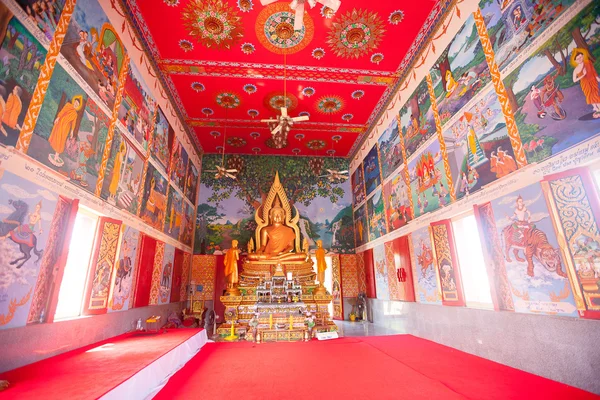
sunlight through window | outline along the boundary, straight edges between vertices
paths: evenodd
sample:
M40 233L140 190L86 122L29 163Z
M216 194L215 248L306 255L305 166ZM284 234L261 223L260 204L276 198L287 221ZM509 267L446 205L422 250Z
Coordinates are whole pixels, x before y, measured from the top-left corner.
M90 257L92 250L98 217L90 213L80 210L77 214L72 234L67 261L64 272L59 294L57 307L54 320L76 317L81 314L82 304L89 267Z
M471 214L452 222L456 248L458 255L460 266L463 288L466 301L468 307L479 308L493 308L489 282L480 241L476 220L473 214Z

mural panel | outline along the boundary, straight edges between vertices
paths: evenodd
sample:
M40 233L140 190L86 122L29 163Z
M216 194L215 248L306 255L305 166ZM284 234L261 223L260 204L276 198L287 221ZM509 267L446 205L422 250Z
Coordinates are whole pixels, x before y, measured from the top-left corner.
M385 183L383 188L384 198L387 201L386 216L390 232L391 232L407 224L412 219L409 195L405 179L405 174L406 170L403 167L392 179Z
M28 155L70 179L74 183L87 190L94 193L108 132L109 118L61 66L56 64L34 131L28 151Z
M178 240L181 233L183 206L183 199L180 193L171 185L168 194L167 212L164 223L163 232L175 239Z
M390 298L388 283L388 266L386 260L385 248L384 244L373 247L373 252L375 279L377 299L384 300L389 300Z
M366 197L365 191L364 180L364 171L363 166L361 163L356 170L352 173L351 178L351 184L353 196L352 198L353 202L353 208L364 201Z
M365 203L354 212L355 228L355 239L357 247L361 246L365 244L369 241L369 232L367 220L367 216L366 203Z
M480 98L472 107L461 112L460 117L454 124L445 126L444 137L457 199L461 198L480 189L484 186L515 171L517 166L506 126L506 122L496 93L493 91Z
M137 260L139 236L139 231L129 226L123 226L119 253L115 267L115 277L113 287L113 295L108 308L108 312L119 311L123 311L129 309L132 303L133 293L133 283L135 279Z
M480 91L492 80L489 69L478 34L473 15L470 15L465 23L439 58L431 71L431 76L433 83L440 118L443 125L455 114L460 110Z
M151 155L168 173L169 160L174 133L168 121L159 107L156 116L156 121L152 138Z
M97 0L77 1L65 38L61 48L61 53L80 76L112 111L114 106L117 89L119 85L119 75L125 64L125 51L116 30L111 24Z
M411 257L415 287L415 295L418 302L430 304L441 304L441 294L435 269L433 253L430 232L430 228L426 226L415 231L410 234L411 246Z
M45 0L16 0L18 4L22 7L29 17L42 31L48 40L52 40L55 31L65 4L65 0L55 0L51 1Z
M378 188L373 194L373 195L367 202L367 209L369 220L369 241L374 240L386 234L387 232L383 197L381 188Z
M365 182L366 196L368 197L381 183L381 177L380 172L379 159L376 144L367 155L363 162Z
M198 171L195 165L191 161L188 163L188 167L186 175L185 196L191 203L195 205L197 197L198 177Z
M539 162L597 134L600 130L600 90L598 86L600 65L600 23L600 7L596 2L592 2L539 48L522 64L504 79L509 101L514 114L528 162Z
M398 120L394 119L378 140L378 146L381 158L381 170L384 180L391 174L403 163L402 148L400 141L400 138L398 126Z
M436 127L427 82L424 78L399 112L400 120L400 127L406 150L406 157L410 158L422 144L424 144L430 137L436 133Z
M415 218L428 212L434 211L450 202L450 196L445 168L441 153L439 141L435 140L426 148L422 152L418 153L408 165L410 184L413 201Z
M159 289L158 304L165 304L170 302L170 295L172 284L172 278L174 262L174 257L175 249L172 245L166 244L164 246L164 254L162 260Z
M0 144L7 146L15 146L17 142L30 102L40 74L40 69L44 62L47 53L43 46L38 42L16 18L12 17L10 12L4 5L0 4L0 15L9 20L8 24L4 24L4 30L0 32L0 75L1 79L0 84Z
M191 247L192 242L194 214L194 208L185 201L183 201L183 205L181 226L180 230L179 241Z
M31 182L9 172L1 169L0 178L0 329L22 326L26 325L34 287L38 276L42 257L47 243L54 211L57 203L57 195Z
M148 162L146 179L143 191L140 216L144 222L157 229L162 230L167 204L167 192L168 184L166 179L156 168L153 164L149 163Z
M189 158L187 152L183 147L178 139L174 139L174 147L170 170L171 172L171 183L176 185L183 192L185 188L185 181Z

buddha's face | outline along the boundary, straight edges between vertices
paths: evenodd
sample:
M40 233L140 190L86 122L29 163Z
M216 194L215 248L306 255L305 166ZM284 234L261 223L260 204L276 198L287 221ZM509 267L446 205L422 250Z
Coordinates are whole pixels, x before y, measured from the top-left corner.
M277 208L279 209L274 209L271 215L271 219L272 223L278 224L282 224L284 220L284 211L285 210Z

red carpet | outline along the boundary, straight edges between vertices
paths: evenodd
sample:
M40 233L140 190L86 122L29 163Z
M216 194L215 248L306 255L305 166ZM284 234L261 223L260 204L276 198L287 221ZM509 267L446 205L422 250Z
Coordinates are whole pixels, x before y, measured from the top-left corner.
M0 378L7 380L12 384L7 391L0 393L0 397L20 399L96 399L111 390L160 357L198 333L202 329L174 329L162 334L126 334L34 363L2 374Z
M409 335L387 336L389 337L344 338L328 342L292 343L271 343L256 345L249 343L208 343L187 365L174 375L155 399L233 398L252 399L457 399L599 399L593 394L508 367Z

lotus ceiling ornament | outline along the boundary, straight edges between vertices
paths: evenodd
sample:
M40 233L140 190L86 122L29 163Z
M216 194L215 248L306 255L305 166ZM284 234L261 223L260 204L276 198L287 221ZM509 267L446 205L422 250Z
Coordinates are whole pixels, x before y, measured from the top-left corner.
M329 8L335 13L339 8L341 4L341 0L293 0L290 4L290 8L295 11L294 26L294 30L298 31L302 30L304 13L305 9L305 4L312 8L316 6L318 2L319 3ZM277 2L279 0L260 0L261 4L264 6Z

